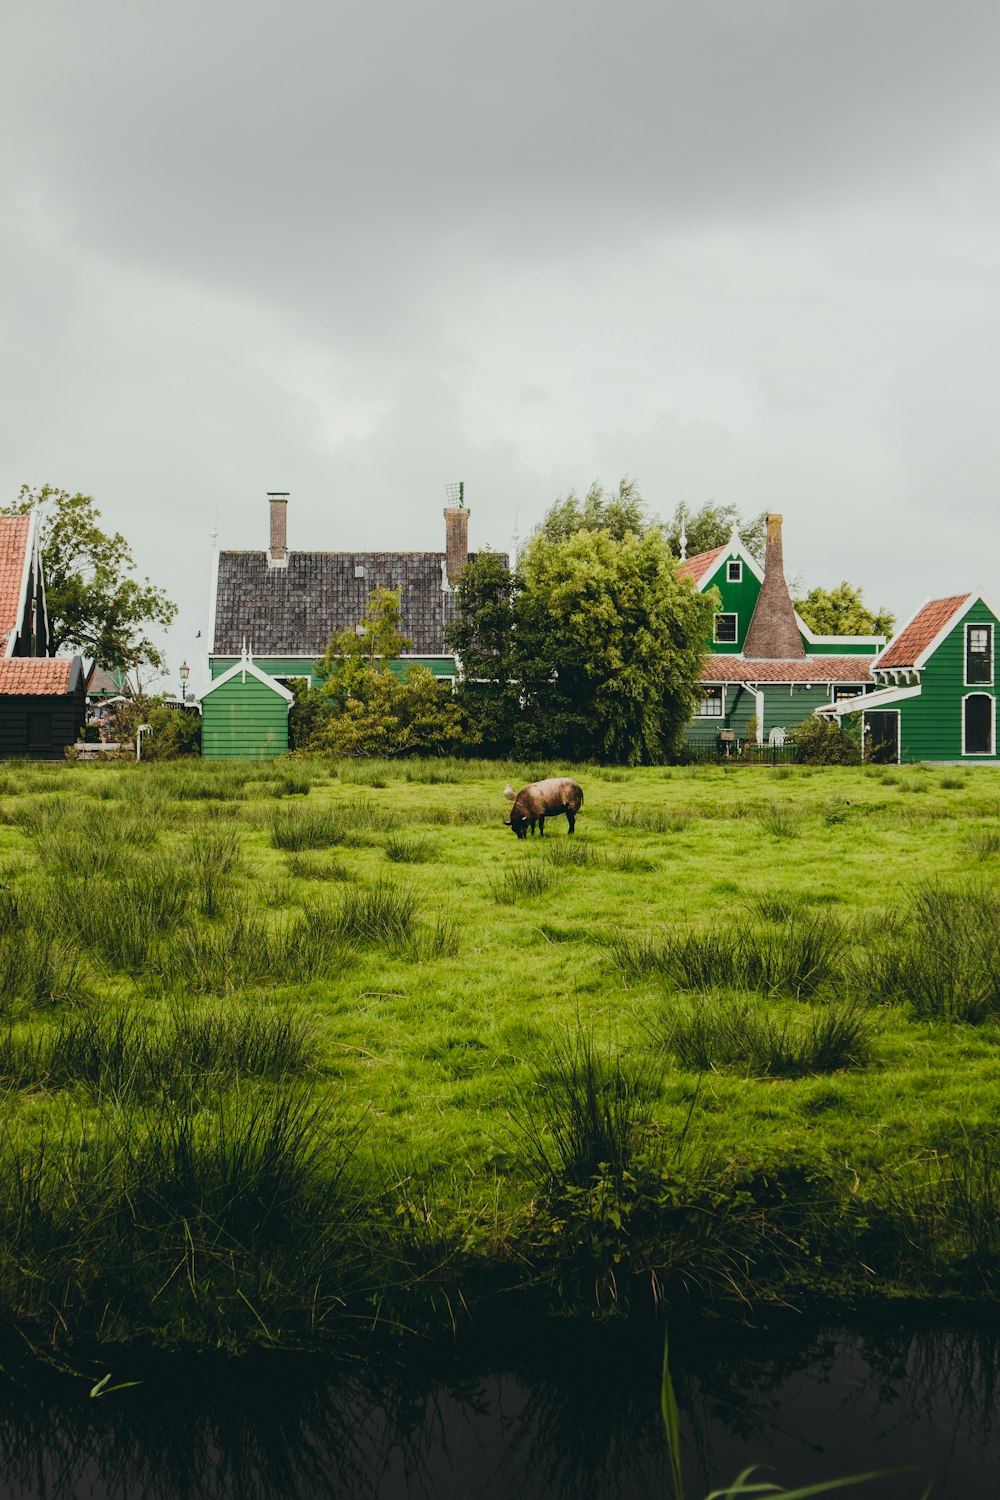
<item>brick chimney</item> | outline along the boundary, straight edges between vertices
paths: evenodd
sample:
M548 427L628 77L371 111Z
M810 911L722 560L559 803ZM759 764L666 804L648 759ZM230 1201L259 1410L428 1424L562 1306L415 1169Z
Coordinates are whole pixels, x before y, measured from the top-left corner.
M287 566L287 514L288 492L268 492L270 515L270 541L268 553L269 566Z
M744 644L744 657L757 660L788 660L805 658L806 654L783 572L782 535L782 515L768 514L767 519L767 538L763 584Z
M446 507L443 513L446 523L445 569L448 585L453 588L457 586L468 559L468 530L470 511L463 507Z

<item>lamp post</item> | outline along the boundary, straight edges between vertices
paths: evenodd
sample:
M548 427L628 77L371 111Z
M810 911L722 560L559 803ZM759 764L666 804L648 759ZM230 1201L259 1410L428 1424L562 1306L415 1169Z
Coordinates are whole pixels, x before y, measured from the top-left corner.
M181 684L182 704L186 702L186 690L190 672L190 666L184 661L179 668L179 673Z

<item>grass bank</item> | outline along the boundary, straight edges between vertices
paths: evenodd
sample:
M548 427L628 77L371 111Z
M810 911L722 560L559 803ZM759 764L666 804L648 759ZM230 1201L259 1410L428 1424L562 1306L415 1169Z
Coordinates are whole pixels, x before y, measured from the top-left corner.
M441 761L392 764L319 762L7 767L0 775L0 1316L49 1340L150 1337L168 1345L314 1344L373 1326L436 1329L505 1310L609 1313L657 1298L776 1301L906 1295L996 1299L1000 1261L1000 779L991 769L576 769L586 795L578 830L518 842L503 826L502 786L570 768Z

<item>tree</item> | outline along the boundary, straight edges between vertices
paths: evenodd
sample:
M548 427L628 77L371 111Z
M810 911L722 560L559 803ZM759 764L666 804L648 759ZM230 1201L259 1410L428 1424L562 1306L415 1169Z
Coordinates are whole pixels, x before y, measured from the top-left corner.
M581 531L605 530L618 542L628 535L639 535L646 529L645 506L637 487L637 483L626 476L620 481L617 492L606 492L598 480L594 480L582 502L573 490L551 506L534 534L543 536L548 543L562 542Z
M508 754L513 750L515 730L520 711L520 689L518 685L514 627L518 579L501 556L486 550L466 565L457 588L457 617L446 633L446 642L462 663L462 677L457 696L473 735L486 755Z
M161 589L135 575L135 565L129 545L120 532L108 533L99 526L101 514L92 497L45 486L38 489L23 486L16 501L0 510L0 515L26 514L37 506L40 511L40 547L44 571L51 648L55 652L68 649L77 651L110 670L134 671L140 662L162 670L165 664L162 652L145 631L150 624L166 628L176 615L176 606Z
M296 688L291 714L292 740L296 748L350 756L394 756L443 753L460 747L463 742L462 713L447 684L440 684L426 667L413 664L397 676L391 665L412 643L402 634L400 597L397 591L378 589L371 594L359 627L336 633L314 669L320 683L313 689Z
M862 598L862 590L843 580L840 585L830 590L819 587L811 589L805 597L794 601L794 606L807 625L819 635L878 635L891 636L895 625L895 617L891 612L882 609L874 613L866 606Z
M516 598L514 655L524 706L519 727L521 753L552 753L632 764L654 762L677 753L684 728L697 702L704 643L718 596L698 593L677 576L675 559L659 527L649 526L641 535L631 531L617 539L607 530L583 530L552 544L541 530L531 539L523 558L523 588Z
M683 502L678 505L664 529L668 543L675 557L680 559L682 528L686 536L686 552L689 557L711 550L728 542L735 527L745 546L758 561L763 561L766 542L766 511L754 517L743 518L734 505L722 505L709 500L696 511L692 511Z

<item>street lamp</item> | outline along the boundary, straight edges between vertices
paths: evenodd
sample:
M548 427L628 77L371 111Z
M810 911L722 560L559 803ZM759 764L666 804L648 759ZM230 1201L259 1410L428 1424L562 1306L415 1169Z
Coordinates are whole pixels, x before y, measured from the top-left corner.
M185 661L179 666L179 674L181 682L182 704L186 702L186 690L190 672L190 668Z

